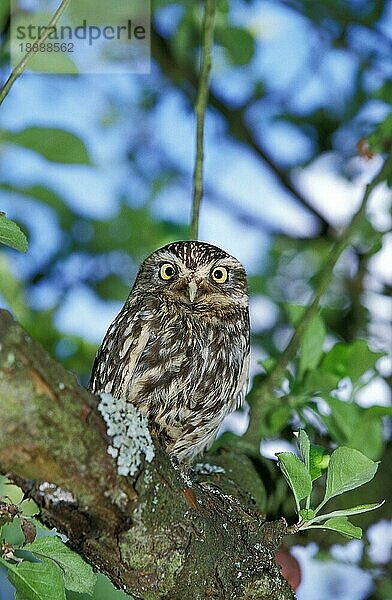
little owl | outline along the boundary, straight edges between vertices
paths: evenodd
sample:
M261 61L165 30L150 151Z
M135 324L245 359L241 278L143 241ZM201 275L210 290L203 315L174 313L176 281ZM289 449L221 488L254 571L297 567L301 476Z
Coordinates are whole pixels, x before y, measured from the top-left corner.
M123 397L141 410L164 445L166 451L181 461L188 462L211 446L223 418L242 404L247 389L249 361L249 318L246 273L239 261L216 246L196 241L183 241L169 244L153 253L143 262L127 301L109 328L95 359L89 387L95 394L106 392L117 398Z

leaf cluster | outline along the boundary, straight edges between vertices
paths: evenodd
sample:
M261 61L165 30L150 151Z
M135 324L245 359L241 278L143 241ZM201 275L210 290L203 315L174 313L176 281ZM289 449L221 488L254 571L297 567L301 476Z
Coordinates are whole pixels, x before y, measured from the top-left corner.
M285 383L280 392L279 398L265 404L265 418L262 427L265 436L280 435L289 421L293 424L299 423L319 433L327 430L330 439L335 443L360 450L373 459L379 459L385 447L384 434L384 419L392 415L392 408L376 403L369 407L360 406L356 401L359 393L374 379L379 376L377 365L384 352L374 351L364 339L357 339L350 343L337 342L328 351L324 350L327 332L324 320L319 313L312 320L302 340L300 351L291 369L287 371ZM294 321L302 314L303 307L291 305L287 307ZM270 359L261 363L267 372L273 368L275 361ZM257 391L258 380L256 379L253 385Z
M321 509L333 498L363 485L372 480L377 471L378 465L357 450L342 446L335 449L330 456L319 446L311 444L305 430L300 430L298 436L299 447L301 458L290 452L277 453L278 464L284 476L294 495L297 514L300 521L291 529L294 531L312 529L328 529L339 533L349 538L362 539L362 529L354 525L349 521L349 517L379 508L384 502L369 504L364 504L348 508L320 514ZM311 501L313 482L326 473L325 493L322 500L316 507L312 507ZM305 504L301 509L302 500Z
M40 511L32 501L23 500L23 495L16 505L9 497L0 497L0 565L6 570L9 580L16 589L15 600L66 600L66 590L92 595L97 578L91 567L77 554L71 550L57 535L42 528L32 516ZM11 486L15 492L15 486Z

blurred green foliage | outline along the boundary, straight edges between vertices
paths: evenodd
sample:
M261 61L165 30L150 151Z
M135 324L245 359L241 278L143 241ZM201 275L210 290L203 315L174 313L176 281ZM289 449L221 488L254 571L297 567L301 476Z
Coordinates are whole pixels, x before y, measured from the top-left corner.
M47 160L60 163L71 164L87 164L90 162L86 148L82 140L72 133L61 129L38 127L31 127L18 131L0 131L0 143L5 144L14 144L39 153Z

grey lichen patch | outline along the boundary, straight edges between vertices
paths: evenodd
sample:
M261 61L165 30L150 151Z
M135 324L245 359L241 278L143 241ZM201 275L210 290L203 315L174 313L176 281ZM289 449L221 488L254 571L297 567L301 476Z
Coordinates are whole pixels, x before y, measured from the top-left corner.
M119 488L110 488L104 492L104 496L108 498L117 506L122 510L125 510L128 504L129 499L127 495L124 491Z
M134 406L122 398L118 399L107 393L101 393L98 409L107 425L107 433L112 439L112 445L108 447L108 453L112 456L117 459L118 473L125 476L129 475L133 476L138 470L142 463L143 455L147 462L151 462L154 458L155 452L153 444L148 428L145 416Z
M60 503L64 503L73 505L77 505L77 502L72 493L59 487L52 483L46 482L42 482L39 486L39 492L43 499L46 506L52 505L56 505Z
M15 354L12 352L8 352L8 353L5 365L6 368L10 368L14 365L15 361Z
M199 475L222 474L225 474L225 470L224 468L220 466L207 463L196 463L193 467L193 472Z

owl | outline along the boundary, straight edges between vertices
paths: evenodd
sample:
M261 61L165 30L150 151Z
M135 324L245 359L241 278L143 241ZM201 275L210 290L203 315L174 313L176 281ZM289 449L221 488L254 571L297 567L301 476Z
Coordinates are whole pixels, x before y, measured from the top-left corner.
M93 393L109 392L114 398L122 397L140 409L168 453L183 463L188 463L212 445L223 418L242 404L248 386L249 356L249 316L246 274L241 262L218 247L198 241L182 241L169 244L154 252L143 261L133 287L121 311L111 324L97 353L93 367L89 387Z

